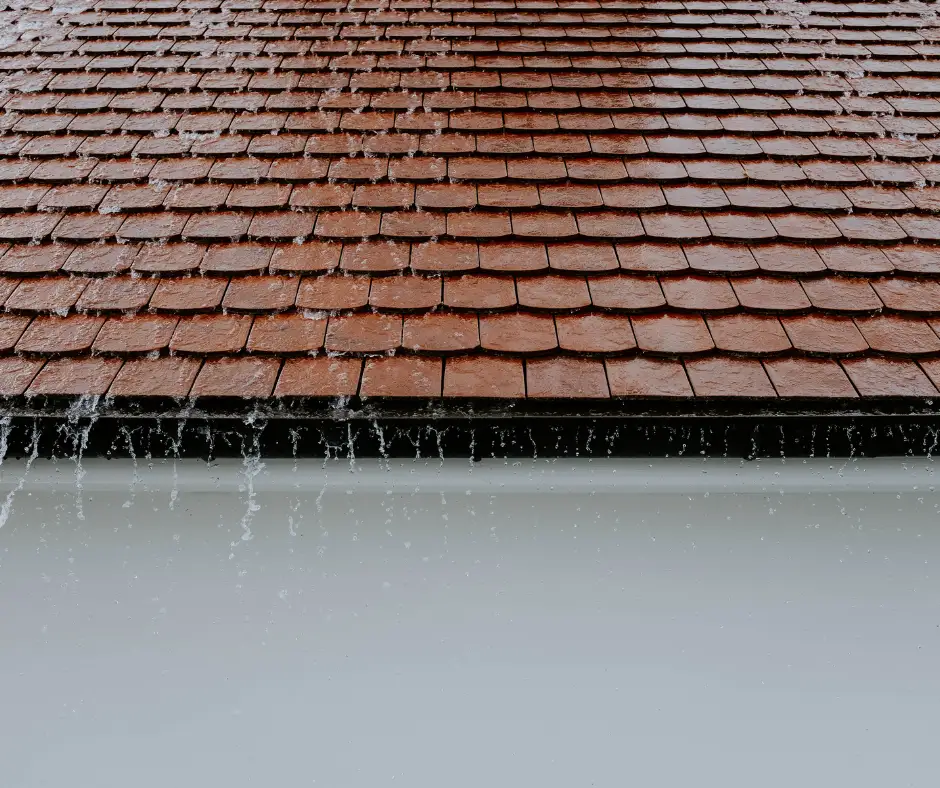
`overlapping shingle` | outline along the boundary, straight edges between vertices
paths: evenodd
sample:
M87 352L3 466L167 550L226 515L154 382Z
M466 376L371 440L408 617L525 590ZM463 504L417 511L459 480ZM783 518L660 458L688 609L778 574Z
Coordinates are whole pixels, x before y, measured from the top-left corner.
M940 19L929 4L714 0L89 0L0 10L0 290L1 393L113 394L119 396L501 397L506 398L935 396L940 345L940 71Z

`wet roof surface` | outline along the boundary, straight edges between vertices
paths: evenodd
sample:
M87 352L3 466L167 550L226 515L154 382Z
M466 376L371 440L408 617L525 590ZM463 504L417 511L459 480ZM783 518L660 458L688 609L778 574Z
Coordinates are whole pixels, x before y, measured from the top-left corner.
M53 6L5 4L0 37L0 394L501 397L511 398L936 396L940 380L940 216L940 20L927 3L494 1L109 0Z

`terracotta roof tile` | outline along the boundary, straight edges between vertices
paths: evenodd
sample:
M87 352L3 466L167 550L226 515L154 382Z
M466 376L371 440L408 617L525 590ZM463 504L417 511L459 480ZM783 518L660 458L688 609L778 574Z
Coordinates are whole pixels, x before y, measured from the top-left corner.
M798 21L763 2L740 7L684 3L495 6L481 2L360 9L346 4L199 7L128 0L71 16L31 10L40 27L45 14L57 39L15 30L0 65L5 114L0 122L0 364L6 393L111 393L116 395L521 397L713 397L932 396L940 347L940 85L933 29L902 5L808 5ZM339 356L290 358L324 350Z

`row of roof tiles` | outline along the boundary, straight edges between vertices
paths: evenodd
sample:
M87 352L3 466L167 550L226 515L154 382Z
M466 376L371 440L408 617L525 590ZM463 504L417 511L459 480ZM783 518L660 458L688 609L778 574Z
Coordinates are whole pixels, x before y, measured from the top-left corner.
M940 283L927 279L832 276L800 280L778 277L673 276L656 278L625 275L582 276L541 274L514 277L471 274L455 277L328 275L311 277L265 276L178 278L146 278L130 276L85 277L73 276L39 277L20 280L0 276L0 304L9 312L66 314L73 309L82 312L138 312L145 309L179 313L214 311L278 312L293 308L332 312L367 308L397 311L426 311L441 308L493 311L521 308L562 312L596 308L615 311L644 312L666 309L708 313L740 310L787 314L819 310L832 313L876 313L885 310L915 314L940 314Z
M557 242L548 244L494 241L484 243L440 241L415 244L377 241L352 243L309 241L303 244L266 244L248 243L213 245L189 244L57 244L0 245L0 273L17 276L49 275L60 271L76 274L105 275L129 271L166 276L195 273L236 274L326 272L338 270L350 273L395 274L409 269L417 273L458 274L473 271L512 273L575 272L603 274L618 270L641 274L705 273L750 276L757 274L786 277L817 276L828 272L864 275L895 274L934 277L940 274L940 247L922 244L893 246L764 244L755 246L716 244L695 245L630 243L617 245Z
M875 358L843 361L796 359L761 361L718 356L680 362L641 358L606 360L555 358L525 360L482 356L447 359L392 357L361 360L324 357L301 359L231 358L206 360L184 357L126 361L109 358L38 360L0 356L0 396L31 395L106 395L116 397L168 396L173 397L398 397L602 399L612 397L745 397L754 398L797 397L936 397L940 383L939 362L916 362Z
M259 317L237 314L184 316L143 314L119 319L77 314L69 317L0 315L0 353L23 355L55 356L93 353L97 355L187 354L208 355L249 353L285 356L326 352L347 355L389 354L400 350L439 356L483 350L512 355L543 355L560 350L579 355L624 355L639 351L648 355L691 357L718 350L741 355L770 356L786 354L839 357L867 355L936 356L940 351L940 322L884 315L854 319L816 315L788 318L752 315L703 316L670 313L628 317L595 312L573 315L513 312L497 314L435 313L409 316L369 313L321 317L319 313L289 313Z

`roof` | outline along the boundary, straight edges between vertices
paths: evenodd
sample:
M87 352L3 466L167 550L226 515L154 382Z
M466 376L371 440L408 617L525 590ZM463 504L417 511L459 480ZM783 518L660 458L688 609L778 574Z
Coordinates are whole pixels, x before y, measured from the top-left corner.
M0 67L0 394L111 394L117 396L628 398L936 397L940 376L940 201L940 23L931 5L917 2L617 2L613 0L137 0L102 0L27 12L6 3Z

